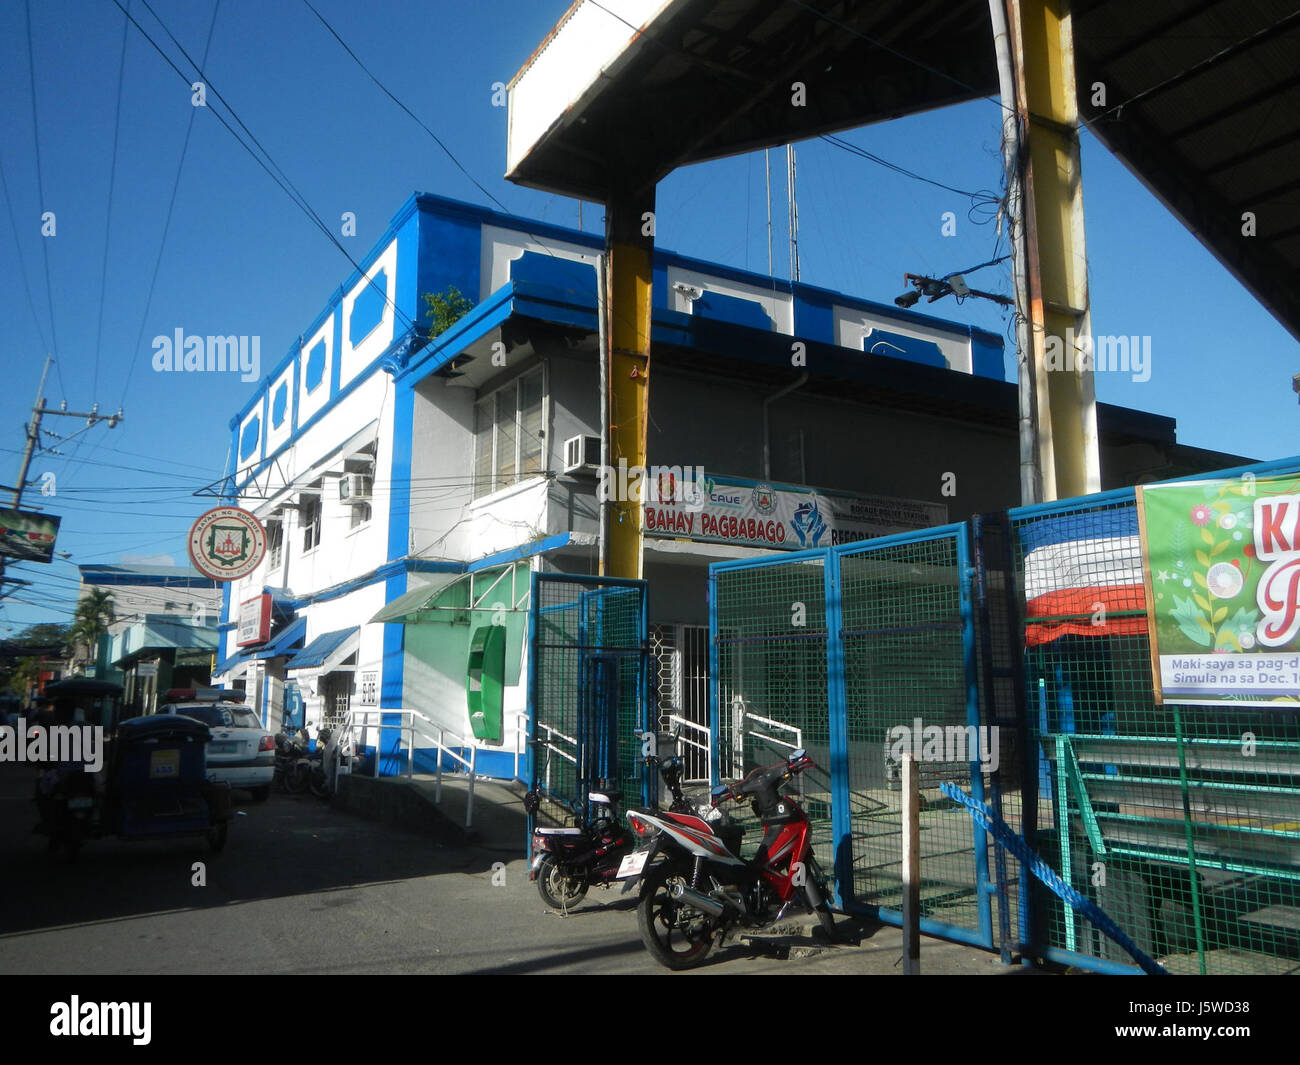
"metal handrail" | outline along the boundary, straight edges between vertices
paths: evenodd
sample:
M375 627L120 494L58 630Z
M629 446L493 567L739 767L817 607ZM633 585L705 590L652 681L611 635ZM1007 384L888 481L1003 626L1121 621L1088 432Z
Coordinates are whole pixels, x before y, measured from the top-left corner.
M472 828L474 788L476 773L477 747L452 730L435 724L430 718L417 710L396 708L375 708L356 712L364 719L359 725L350 721L351 728L360 728L362 732L361 746L365 748L368 729L374 726L379 734L371 776L378 779L383 731L397 729L399 733L398 744L400 750L404 734L409 734L406 776L410 779L413 775L417 733L416 719L429 726L429 730L421 730L420 737L436 747L435 803L441 805L443 759L446 755L468 772L468 784L464 828ZM470 753L468 759L446 744L449 736L461 749L468 748ZM383 716L398 715L401 720L395 724L384 723ZM374 714L380 719L372 726L367 718ZM436 738L428 733L436 730Z
M766 741L774 745L786 747L792 750L803 748L802 735L802 729L788 724L758 715L746 710L744 714L746 719L764 724L776 729L781 729L794 734L795 739L793 743L750 730L747 734Z
M679 748L683 745L691 747L705 754L705 769L707 773L711 773L713 753L713 735L711 730L706 726L672 713L665 715L665 719L670 725L675 724L705 735L705 743L687 736L677 735L677 741ZM711 776L704 777L687 777L684 782L689 784L710 780Z
M548 739L544 741L539 739L538 744L543 749L551 751L568 761L576 767L580 764L577 755L568 753L552 743L550 737L558 737L573 747L576 753L578 746L577 740L542 722L538 722L538 729L545 729L548 735ZM551 765L549 757L545 762L544 787L549 794L551 782Z
M702 743L697 740L681 736L677 737L677 743L694 747L707 753L711 753L711 731L708 727L675 714L669 714L665 716L668 722L673 723L704 733L708 740Z

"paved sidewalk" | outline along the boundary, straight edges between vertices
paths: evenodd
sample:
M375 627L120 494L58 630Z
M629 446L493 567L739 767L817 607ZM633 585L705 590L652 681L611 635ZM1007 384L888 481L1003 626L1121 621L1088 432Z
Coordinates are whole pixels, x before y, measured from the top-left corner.
M536 911L536 920L546 922L538 932L545 936L562 928L572 929L575 943L611 935L633 951L623 965L614 960L625 950L616 951L601 972L664 971L636 953L635 901L613 889L594 889L580 906L567 915L546 910L529 880L525 855L526 822L521 789L482 779L475 781L470 831L453 842L447 838L465 827L468 778L445 773L440 806L435 804L436 779L430 775L354 782L380 797L363 800L370 810L400 811L400 815L376 817L434 835L449 845L504 865L506 878L525 911ZM840 943L830 944L822 936L812 915L797 914L763 935L735 937L712 955L698 973L757 974L902 975L902 934L899 928L838 914L836 920ZM1017 965L1005 966L995 953L937 939L922 938L921 967L922 974L971 975L1028 975L1042 972Z

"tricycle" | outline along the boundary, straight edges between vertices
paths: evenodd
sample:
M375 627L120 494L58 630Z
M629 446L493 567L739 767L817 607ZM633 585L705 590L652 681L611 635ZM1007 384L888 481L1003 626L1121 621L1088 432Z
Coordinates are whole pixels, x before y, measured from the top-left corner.
M154 839L188 835L205 837L213 852L224 848L233 811L228 783L207 780L205 746L211 738L208 726L191 718L164 714L131 718L118 723L98 772L90 772L84 763L66 761L49 767L37 781L36 800L41 820L34 830L47 836L51 853L64 848L74 858L86 840L114 836L127 840Z

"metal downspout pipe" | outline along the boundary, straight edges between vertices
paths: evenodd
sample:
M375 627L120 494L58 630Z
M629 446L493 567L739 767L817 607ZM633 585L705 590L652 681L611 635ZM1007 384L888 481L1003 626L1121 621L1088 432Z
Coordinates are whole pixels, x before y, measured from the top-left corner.
M765 480L770 480L771 476L770 463L770 445L769 406L777 400L800 388L808 380L809 372L805 369L797 380L763 400L762 407L763 465L763 475Z

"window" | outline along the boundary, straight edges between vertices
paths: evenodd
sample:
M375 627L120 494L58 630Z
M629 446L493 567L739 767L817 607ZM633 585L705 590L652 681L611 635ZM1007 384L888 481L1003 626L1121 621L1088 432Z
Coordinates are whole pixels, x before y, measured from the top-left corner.
M322 509L322 501L319 495L304 497L300 505L300 520L303 530L303 552L310 551L319 545L321 537Z
M474 494L476 498L508 486L520 479L541 473L545 465L544 382L543 367L538 367L478 402L475 413Z
M283 536L283 526L280 518L276 517L267 521L266 531L269 566L272 569L278 568L282 562Z
M355 503L350 508L350 528L354 529L368 522L371 518L372 511L370 503Z

